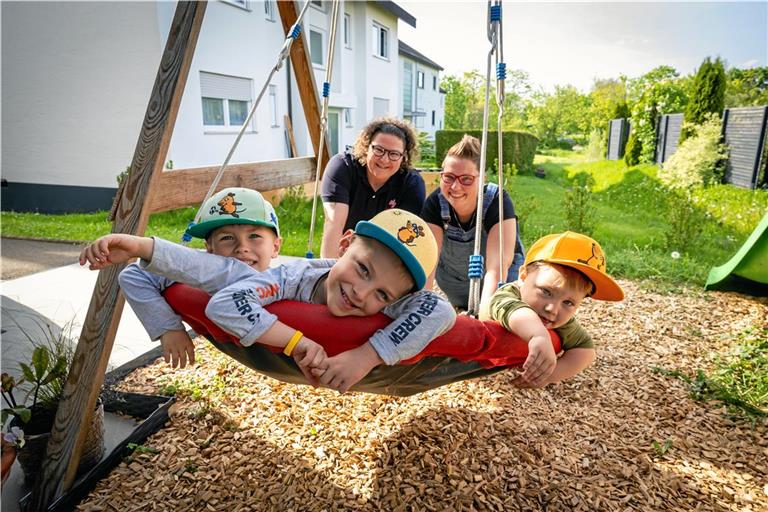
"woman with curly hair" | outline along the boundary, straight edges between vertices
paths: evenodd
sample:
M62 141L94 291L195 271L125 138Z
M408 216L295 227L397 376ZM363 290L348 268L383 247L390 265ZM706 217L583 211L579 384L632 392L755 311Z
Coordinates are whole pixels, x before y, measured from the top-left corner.
M352 148L331 158L324 171L321 193L325 216L321 249L321 258L338 258L339 241L345 231L353 228L360 220L368 220L385 209L399 208L419 215L424 203L426 191L423 179L411 166L418 153L416 133L410 124L395 118L377 118L367 125L358 136Z

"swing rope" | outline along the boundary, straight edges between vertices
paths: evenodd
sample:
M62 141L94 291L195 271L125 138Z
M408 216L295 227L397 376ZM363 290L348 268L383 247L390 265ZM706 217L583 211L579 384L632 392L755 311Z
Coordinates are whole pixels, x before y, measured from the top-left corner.
M203 208L206 203L214 193L233 154L252 119L258 106L274 75L281 69L284 62L289 56L291 47L293 43L301 34L301 23L311 1L307 0L287 35L277 59L277 62L270 72L260 92L230 149L226 157L213 181L196 214L193 221L187 226L187 230L182 237L182 242L185 246L190 242L192 238L188 230L199 222L203 214Z
M313 246L317 212L317 203L319 183L321 174L322 156L326 137L329 102L330 85L332 76L334 53L338 21L339 1L335 0L333 3L331 27L330 40L328 49L326 74L325 81L323 85L320 134L318 149L318 154L316 160L316 168L313 197L310 227L308 242L307 247L306 258L311 259L314 257L312 249Z
M487 36L491 45L487 57L486 77L480 164L478 184L478 196L477 200L474 247L474 254L470 256L469 261L468 276L470 280L468 303L468 314L475 316L479 313L481 282L484 272L483 256L481 254L481 244L483 223L482 218L485 180L487 140L488 134L491 70L493 58L496 54L497 72L497 81L504 81L499 76L499 60L498 49L501 33L501 0L488 0L488 21ZM499 142L499 165L501 165L501 158L502 146ZM500 110L498 123L500 128L502 112ZM499 100L499 95L497 90L497 103ZM499 128L499 137L501 137L501 132ZM501 221L504 216L499 216Z

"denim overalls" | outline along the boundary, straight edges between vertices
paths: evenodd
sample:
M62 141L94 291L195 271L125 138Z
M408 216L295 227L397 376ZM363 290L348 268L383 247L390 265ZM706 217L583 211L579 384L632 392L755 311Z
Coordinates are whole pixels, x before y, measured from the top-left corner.
M467 232L461 227L450 224L451 207L443 194L438 194L444 230L444 236L436 273L436 280L438 285L454 306L465 309L468 305L469 288L468 267L469 258L474 252L474 243L475 229L474 225ZM524 251L520 238L518 225L514 258L504 282L511 282L517 278L519 269L524 261ZM482 215L476 222L482 222L494 198L498 192L498 184L488 183L484 194ZM485 259L488 232L482 226L481 253ZM499 219L500 224L504 219ZM498 198L502 201L503 197Z

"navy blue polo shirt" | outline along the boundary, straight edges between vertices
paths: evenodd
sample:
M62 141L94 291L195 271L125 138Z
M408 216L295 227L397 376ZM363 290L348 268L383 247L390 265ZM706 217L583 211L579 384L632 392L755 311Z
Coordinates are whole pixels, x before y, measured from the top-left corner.
M366 167L358 162L350 152L344 152L332 157L325 169L322 181L321 194L322 201L347 204L350 210L343 231L354 228L358 221L370 219L382 211L392 208L399 208L420 215L424 203L426 191L423 179L415 170L399 170L381 187L375 192L369 184L366 173Z

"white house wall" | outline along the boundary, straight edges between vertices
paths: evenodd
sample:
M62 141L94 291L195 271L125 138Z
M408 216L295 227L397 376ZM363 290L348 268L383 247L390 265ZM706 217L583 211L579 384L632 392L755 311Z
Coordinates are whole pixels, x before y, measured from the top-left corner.
M254 102L275 63L284 39L282 25L277 13L273 22L266 19L263 2L251 2L250 11L225 2L209 2L204 18L168 154L174 168L183 168L222 164L241 127L221 128L204 128L200 76L200 71L250 79ZM231 160L232 163L287 158L283 116L287 113L286 80L285 67L273 76L270 84L277 85L278 125L272 127L268 89L264 95L255 114L255 130L249 129L243 136ZM159 2L158 11L164 26L170 26L176 4L169 2Z
M129 165L135 148L161 56L161 44L153 2L2 2L2 178L10 182L93 187L116 187L116 176Z

